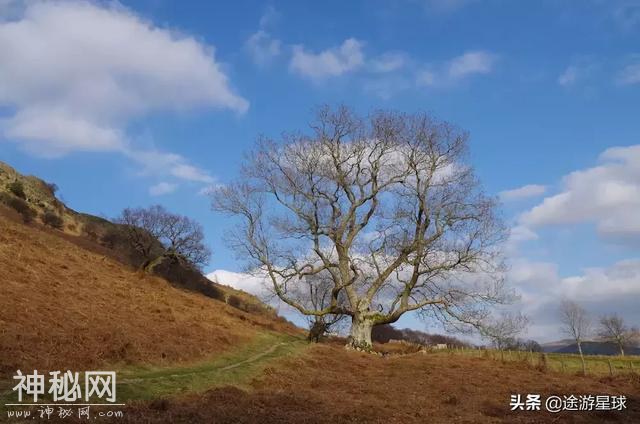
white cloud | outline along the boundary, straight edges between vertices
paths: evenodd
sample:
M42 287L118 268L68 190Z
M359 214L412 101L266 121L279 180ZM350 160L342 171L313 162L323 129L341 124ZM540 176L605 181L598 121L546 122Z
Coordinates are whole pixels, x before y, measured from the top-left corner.
M590 222L595 223L601 236L636 244L640 241L640 145L610 148L600 155L600 165L573 172L563 178L563 190L559 193L548 197L535 207L521 215L520 222L524 225L534 227L548 225Z
M303 45L299 45L293 46L293 54L289 66L291 71L307 78L317 81L330 77L340 76L346 73L354 71L359 68L364 64L365 56L362 50L363 43L353 38L349 38L338 47L331 48L318 53L314 53L306 51Z
M513 262L507 279L522 295L520 303L523 312L532 318L533 324L528 336L549 340L561 338L558 322L558 308L561 299L568 298L581 304L596 318L602 314L617 312L631 323L640 322L640 311L637 307L637 301L640 297L640 259L631 259L619 261L607 268L587 268L578 275L563 277L559 276L557 265L549 262L537 262L524 259L518 259Z
M159 196L172 193L177 189L177 184L164 182L161 182L149 188L149 194L152 196Z
M494 55L484 51L471 51L464 54L453 59L450 63L448 69L448 75L450 79L460 79L475 74L486 74L492 71L495 61L495 57Z
M623 85L627 85L636 84L640 83L640 62L627 64L620 72L617 76L616 80L619 84Z
M577 67L572 65L566 68L564 72L558 77L558 83L562 86L567 86L571 85L575 83L578 77L579 72Z
M246 273L242 273L224 270L216 270L206 275L209 280L222 284L230 286L236 289L244 291L263 299L270 296L270 291L267 285L267 280L264 278Z
M497 55L486 51L469 51L452 59L443 65L439 66L428 65L417 73L416 78L416 84L419 86L451 86L474 75L483 75L491 73L495 66Z
M500 199L504 201L511 201L523 199L543 195L546 191L546 186L542 185L532 184L530 185L526 185L515 189L502 191L499 194Z
M391 72L396 71L404 67L408 63L408 58L406 54L401 52L387 52L371 60L368 65L369 69L373 72L380 73L387 73Z
M118 4L102 7L94 3L77 1L27 2L18 16L0 23L0 104L16 111L0 123L0 131L6 139L19 143L31 153L52 157L78 151L120 152L126 154L133 149L124 129L131 121L156 111L182 110L197 107L229 109L241 113L247 110L248 102L233 91L226 76L215 59L213 47L203 44L188 36L154 26Z
M253 61L256 65L265 66L272 62L281 52L281 44L280 40L272 38L270 34L263 30L259 30L248 38L245 43L245 48Z
M162 152L155 150L130 150L125 150L124 154L142 167L140 171L141 175L157 175L168 174L175 177L189 181L211 184L215 183L215 179L205 171L188 163L186 159L180 155L173 153Z
M636 0L628 0L630 1L619 2L615 8L614 8L612 13L614 21L625 31L632 31L640 25L640 2Z
M269 5L261 17L259 23L260 28L266 28L273 25L277 23L281 16L280 12L278 12L276 8L271 5Z
M533 240L537 240L539 237L537 233L526 227L521 225L517 225L510 229L509 242L516 243Z
M593 56L582 56L575 59L574 63L568 66L559 76L557 80L558 84L563 87L568 88L577 84L586 82L589 79L597 72L599 65Z
M273 38L267 28L274 25L280 16L275 7L269 6L261 17L259 24L259 30L252 34L245 42L245 49L254 63L260 66L265 66L271 63L276 57L280 55L282 44L280 40Z

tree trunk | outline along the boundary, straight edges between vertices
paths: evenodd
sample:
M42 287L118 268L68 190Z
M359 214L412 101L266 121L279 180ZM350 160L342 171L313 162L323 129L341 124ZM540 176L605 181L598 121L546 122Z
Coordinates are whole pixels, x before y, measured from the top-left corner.
M621 344L620 342L619 347L620 356L624 356L624 348L622 342Z
M327 325L324 321L320 319L316 319L310 329L307 339L311 342L316 343L320 342L321 338L324 336L327 331Z
M349 339L348 338L347 348L370 352L372 347L372 339L371 335L372 333L373 323L371 319L364 318L356 316L352 316L352 321Z
M582 366L582 372L586 377L586 365L583 354L580 341L578 341L577 344L578 349L581 360Z

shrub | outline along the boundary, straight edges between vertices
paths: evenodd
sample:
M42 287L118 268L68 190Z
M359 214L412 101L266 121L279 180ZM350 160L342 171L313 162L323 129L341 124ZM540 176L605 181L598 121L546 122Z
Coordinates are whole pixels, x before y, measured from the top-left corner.
M99 229L98 225L94 222L88 222L83 225L83 234L88 238L94 241L98 241L99 237Z
M108 248L113 249L117 247L126 242L126 239L123 233L120 229L115 227L111 227L106 230L102 236L100 240L103 245Z
M24 187L21 181L15 181L8 185L8 187L9 191L19 198L24 200L26 199L26 195L24 191Z
M231 306L238 309L243 310L243 303L241 298L235 295L230 295L227 300L227 303Z
M15 197L11 197L6 200L6 204L13 209L19 213L22 217L24 223L31 223L36 215L36 212L30 207L26 201L20 198Z
M44 224L51 227L59 230L63 228L63 222L62 218L53 212L49 211L46 211L42 219Z

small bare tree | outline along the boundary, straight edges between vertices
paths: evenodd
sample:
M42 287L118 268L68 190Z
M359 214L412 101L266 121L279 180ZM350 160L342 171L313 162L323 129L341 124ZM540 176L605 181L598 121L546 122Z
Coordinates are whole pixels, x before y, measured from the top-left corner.
M367 350L371 349L371 329L375 325L395 322L407 311L422 311L426 317L439 319L449 324L477 325L487 314L487 306L505 300L499 247L506 234L495 212L495 199L485 196L466 159L467 133L424 114L411 115L380 111L362 119L345 107L334 109L320 108L309 134L285 134L279 142L262 137L248 155L237 182L218 188L212 195L214 209L239 219L226 237L231 247L248 260L248 268L264 272L279 298L303 314L313 316L346 315L351 318L349 347ZM331 285L329 301L318 307L299 300L299 286L316 285L313 277L320 274L326 276Z
M615 344L619 350L620 355L624 357L624 349L637 343L640 336L640 332L637 328L627 326L622 317L615 314L600 317L600 326L598 334L605 341Z
M192 265L198 268L206 264L211 254L208 248L204 243L204 234L201 225L186 216L171 213L158 204L147 208L126 208L116 220L123 227L126 238L131 247L135 250L144 258L143 269L150 271L165 259L171 257L179 257L184 259Z
M322 310L329 306L331 302L333 285L330 276L321 273L314 276L310 276L298 287L303 291L297 298L300 304L308 303L308 307L317 310ZM319 342L326 334L340 326L344 321L347 316L343 314L328 314L326 315L308 315L309 329L308 340L312 342ZM338 303L344 303L346 299L342 298Z
M529 322L528 318L520 313L503 313L500 317L485 324L481 329L481 334L485 339L489 340L494 347L500 351L502 361L504 361L504 350L515 344L518 335L525 330Z
M562 300L560 307L560 317L563 331L576 343L582 364L582 369L583 375L586 375L586 365L582 349L582 343L590 334L592 322L588 312L575 302L567 300Z

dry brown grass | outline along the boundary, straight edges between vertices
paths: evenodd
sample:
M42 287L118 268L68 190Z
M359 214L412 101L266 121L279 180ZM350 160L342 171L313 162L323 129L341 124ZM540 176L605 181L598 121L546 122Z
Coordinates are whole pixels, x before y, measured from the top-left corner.
M605 422L640 423L640 383L627 378L597 379L541 372L520 363L499 363L489 359L433 354L392 355L387 357L346 351L337 343L314 346L303 356L285 359L266 369L264 375L253 383L254 391L247 392L234 388L223 388L210 391L203 395L132 405L127 410L126 422L219 423L480 423L600 423ZM544 395L596 394L627 395L629 409L622 412L565 412L555 415L544 412L511 412L509 406L510 394L538 393Z
M82 248L53 232L21 224L17 215L12 217L5 209L0 215L0 372L13 371L19 368L44 370L59 369L85 370L107 363L139 363L172 364L202 359L247 342L260 332L267 330L294 333L298 331L293 326L269 316L245 313L218 301L173 287L164 280L134 272L108 257Z

